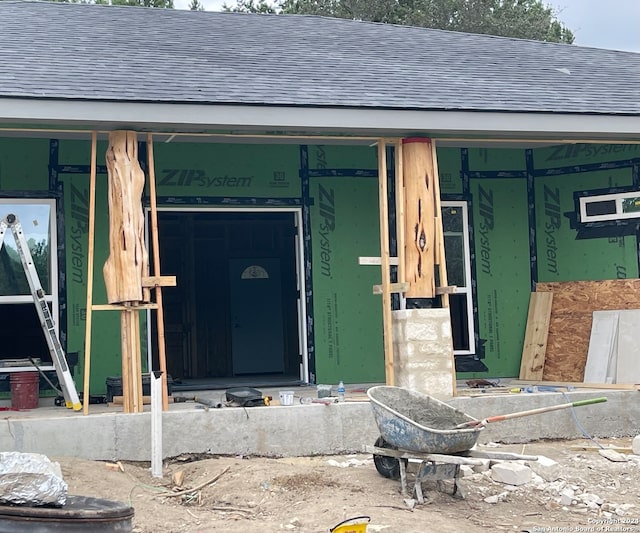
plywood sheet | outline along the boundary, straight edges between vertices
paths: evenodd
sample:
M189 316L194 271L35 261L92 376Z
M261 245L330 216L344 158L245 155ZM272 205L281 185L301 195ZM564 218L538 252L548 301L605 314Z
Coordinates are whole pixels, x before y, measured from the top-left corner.
M542 379L543 374L549 326L553 296L553 292L535 292L531 294L527 320L527 323L520 370L520 379Z
M640 278L616 280L538 283L535 292L554 292L543 376L545 381L583 382L590 337L593 311L610 310L640 309Z

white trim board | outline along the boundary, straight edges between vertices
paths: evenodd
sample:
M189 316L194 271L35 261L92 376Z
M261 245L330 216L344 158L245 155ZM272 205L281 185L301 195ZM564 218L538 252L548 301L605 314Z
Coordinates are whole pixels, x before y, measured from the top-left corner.
M618 330L617 368L616 379L617 383L627 382L636 383L640 382L640 339L640 310L630 310L628 311L620 311Z
M171 132L207 132L220 131L238 133L265 132L295 133L300 135L339 132L346 135L395 136L411 136L418 132L427 132L430 136L451 135L469 135L538 138L542 140L583 139L640 140L640 121L637 116L568 113L471 111L453 110L427 110L363 108L211 104L115 101L86 101L57 99L0 98L0 123L41 125L50 124L63 125L89 129L128 129Z
M611 310L609 311L594 311L588 354L583 381L593 383L640 383L640 327L640 310Z

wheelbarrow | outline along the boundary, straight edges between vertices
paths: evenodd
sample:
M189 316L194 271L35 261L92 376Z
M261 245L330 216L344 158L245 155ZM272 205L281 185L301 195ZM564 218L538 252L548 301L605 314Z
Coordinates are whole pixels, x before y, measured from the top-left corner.
M431 471L435 478L450 475L453 471L448 465L463 464L462 460L466 459L470 465L474 458L517 459L526 458L515 454L496 454L471 450L475 445L479 435L486 424L568 408L605 402L606 398L595 398L490 417L480 420L474 418L451 406L428 395L400 387L386 386L371 387L367 392L380 435L375 444L375 450L389 449L388 455L374 454L374 463L379 473L385 477L397 479L403 475L407 459L412 453L421 455L423 459L433 463ZM455 477L460 468L455 467Z
M376 423L381 434L374 444L375 448L398 449L425 454L454 454L470 450L475 444L484 426L480 425L462 429L455 429L458 424L481 422L451 406L428 395L404 388L389 386L375 386L367 390ZM374 463L378 472L385 477L393 479L400 478L400 460L396 457L374 454Z

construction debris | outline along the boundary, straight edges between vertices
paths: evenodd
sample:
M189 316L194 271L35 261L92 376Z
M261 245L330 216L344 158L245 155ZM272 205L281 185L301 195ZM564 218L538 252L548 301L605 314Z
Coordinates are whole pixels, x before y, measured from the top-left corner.
M542 455L538 455L538 460L529 462L528 465L534 473L538 475L547 482L551 482L555 481L560 477L561 469L560 464L554 460Z
M136 508L136 526L142 531L200 531L213 521L226 533L254 532L257 523L264 532L284 531L283 525L299 524L292 532L321 532L350 515L372 513L372 522L366 531L416 533L420 531L460 531L460 523L468 533L485 533L489 531L548 531L554 528L577 531L609 527L611 532L625 520L635 520L640 510L640 455L627 454L628 462L614 462L590 451L573 451L573 446L599 444L590 438L579 441L549 441L529 442L525 445L505 444L478 445L479 451L535 455L538 461L524 460L520 463L532 469L530 481L518 486L494 480L495 462L493 471L477 472L463 465L457 484L464 492L464 500L438 480L427 480L422 485L424 505L412 494L402 495L399 481L386 479L377 472L370 453L361 453L346 455L270 458L245 455L221 456L197 454L165 460L169 481L151 480L147 464L125 463L126 475L102 469L96 476L96 463L73 458L60 463L72 490L113 497L123 501L131 498ZM601 440L603 447L630 447L631 438ZM181 489L171 482L171 474L181 470L186 474ZM197 489L228 466L232 468L213 484ZM417 464L410 461L407 468L409 482L417 470ZM538 462L542 464L541 474L534 472ZM184 494L169 497L169 490L180 492Z
M125 471L123 463L120 461L118 461L114 463L110 462L105 462L105 467L110 470L115 471L119 471L123 473Z
M514 462L495 463L491 468L491 476L493 480L503 483L515 486L523 485L531 481L532 476L532 472L530 468L522 464Z
M637 435L633 438L631 448L632 448L632 452L636 455L640 455L640 435Z
M628 461L626 456L614 450L608 449L602 449L598 451L600 455L612 461L617 462L624 462Z
M50 461L45 455L34 453L6 452L0 452L0 504L23 505L32 507L47 505L57 507L63 506L67 498L67 485L62 476L61 469L59 463Z

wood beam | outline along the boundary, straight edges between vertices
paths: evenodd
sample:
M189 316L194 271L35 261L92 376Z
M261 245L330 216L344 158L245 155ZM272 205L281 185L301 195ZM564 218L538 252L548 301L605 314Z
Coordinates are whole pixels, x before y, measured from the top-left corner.
M394 360L392 330L391 295L389 288L390 280L388 206L386 143L382 138L377 143L378 155L379 204L380 228L381 258L382 292L383 318L383 332L386 384L391 386L395 383Z
M164 319L163 308L162 286L176 286L176 281L175 276L161 276L159 248L158 223L156 199L156 183L153 144L153 136L149 133L147 136L147 145L151 217L151 229L153 248L153 269L154 279L162 280L164 279L173 278L173 285L166 285L159 283L155 283L155 291L156 301L158 308L156 315L157 342L159 363L161 374L162 404L162 411L168 411L168 386L165 341Z
M401 139L397 139L394 144L395 154L395 183L396 231L397 265L398 265L397 274L397 281L401 283L406 282L406 258L405 249L406 245L405 234L406 221L405 213L406 193L405 189L403 156L403 144ZM401 306L404 310L404 300L402 300Z
M355 141L370 141L372 147L380 140L379 136L322 135L282 134L284 135L265 134L210 133L192 132L157 131L153 134L160 136L166 136L170 139L177 137L194 137L204 139L277 139L300 140L316 140L320 142L330 140L344 141L348 143ZM529 143L533 145L594 144L629 145L640 145L640 140L632 139L592 138L585 139L575 138L565 138L561 139L544 137L531 138L527 137L477 137L445 137L431 138L447 143L495 143L514 144ZM56 134L63 134L68 133L76 136L85 131L76 129L56 128L23 128L1 127L0 132L18 132ZM400 140L396 137L383 138L385 142L394 143ZM111 130L96 130L100 134L109 134ZM162 142L170 142L166 140Z
M553 298L553 292L540 291L542 292L532 292L530 298L520 369L519 378L523 380L542 380L543 376L544 366L546 351Z
M84 374L83 393L83 414L87 415L89 411L90 397L90 368L91 346L92 322L93 280L94 258L95 207L95 197L97 166L97 134L94 130L91 135L91 150L90 173L89 200L88 227L87 275L87 282L85 332Z
M391 293L400 293L405 292L409 289L409 284L405 282L403 283L389 283L387 290ZM383 294L383 285L373 285L373 294L378 295Z
M437 243L436 248L436 263L438 266L438 273L439 283L442 287L441 300L443 308L449 308L449 294L455 293L456 286L448 286L448 278L446 264L446 260L444 236L442 216L441 196L439 174L437 155L436 141L432 141L432 157L434 176L435 214L436 234ZM454 350L452 344L451 349L452 379L452 391L454 398L457 394L457 385Z
M405 282L400 282L396 283L389 283L389 292L394 293L401 293L406 292L409 288L409 283ZM447 287L436 287L435 292L438 295L446 295L455 293L457 286L449 286ZM383 294L383 290L382 285L373 285L373 294L378 295Z
M380 257L362 256L358 258L358 265L381 265L382 261ZM389 257L389 265L399 265L399 257Z
M175 287L177 284L176 276L162 276L158 275L156 276L148 276L142 277L142 286L152 288L165 286L168 287Z
M130 305L120 304L95 304L91 306L93 310L107 311L118 310L126 310L130 309ZM136 309L140 310L147 309L157 309L157 303L147 303L136 306Z
M430 138L409 138L403 140L403 159L405 194L405 278L411 285L405 296L409 298L435 298L435 258L436 244L434 171Z

